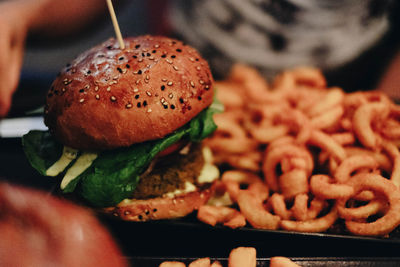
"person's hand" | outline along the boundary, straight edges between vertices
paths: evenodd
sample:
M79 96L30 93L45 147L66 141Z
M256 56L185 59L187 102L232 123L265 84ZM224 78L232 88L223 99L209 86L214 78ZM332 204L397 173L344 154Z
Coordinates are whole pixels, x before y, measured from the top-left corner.
M18 84L23 58L26 34L27 34L27 24L24 15L20 13L20 9L14 6L12 1L7 1L0 4L0 52L1 50L0 59L0 118L6 116L11 106L12 96L16 89Z

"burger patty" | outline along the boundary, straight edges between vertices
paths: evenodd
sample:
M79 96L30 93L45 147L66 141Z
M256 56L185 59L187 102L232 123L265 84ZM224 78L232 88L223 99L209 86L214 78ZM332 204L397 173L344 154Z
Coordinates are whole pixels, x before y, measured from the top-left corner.
M156 159L156 161L151 172L142 176L132 196L135 199L145 199L159 197L169 192L172 192L178 189L183 190L185 187L185 182L196 184L196 180L200 173L205 163L203 156L201 144L192 143L188 154L182 154L177 152L161 158Z

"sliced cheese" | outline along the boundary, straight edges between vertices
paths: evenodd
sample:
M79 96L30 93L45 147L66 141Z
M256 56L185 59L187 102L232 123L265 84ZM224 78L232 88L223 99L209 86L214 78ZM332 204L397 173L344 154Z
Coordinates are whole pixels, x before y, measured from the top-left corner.
M57 161L50 167L46 170L46 175L49 176L56 176L65 170L66 167L77 157L78 151L78 150L64 146L62 155L61 156L58 161Z
M61 185L61 189L65 189L68 184L87 169L97 157L99 155L96 153L83 152L78 158L74 164L69 168L62 180Z

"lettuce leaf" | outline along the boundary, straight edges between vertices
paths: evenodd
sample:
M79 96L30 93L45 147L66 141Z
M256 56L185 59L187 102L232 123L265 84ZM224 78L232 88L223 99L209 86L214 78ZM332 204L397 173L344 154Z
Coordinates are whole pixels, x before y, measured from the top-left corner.
M63 145L54 140L51 134L47 131L42 131L34 130L23 136L22 141L22 145L26 156L32 167L36 169L41 175L46 175L46 170L54 163L59 159L62 154Z
M135 189L139 180L139 176L158 153L175 143L184 138L197 142L205 138L215 131L216 127L212 117L216 113L222 111L221 106L216 100L211 106L199 114L187 124L173 133L162 139L136 144L126 148L121 148L113 150L101 152L91 166L70 183L64 190L65 193L73 192L78 194L90 204L95 207L103 207L114 206L124 199L130 197ZM44 175L49 167L58 160L61 155L63 146L55 141L51 136L48 131L32 131L22 137L22 144L26 155L32 166L40 173Z

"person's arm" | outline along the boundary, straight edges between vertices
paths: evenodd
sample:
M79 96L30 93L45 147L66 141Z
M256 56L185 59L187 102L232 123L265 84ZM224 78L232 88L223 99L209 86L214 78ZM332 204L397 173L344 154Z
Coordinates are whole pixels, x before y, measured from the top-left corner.
M61 1L53 0L38 0L34 1L30 0L19 0L27 2L25 1L33 2L35 13L30 19L30 31L51 36L56 36L73 34L80 31L87 24L94 21L101 15L106 15L107 6L105 0L65 0Z
M77 31L83 28L83 26L94 20L107 9L105 0L65 0L61 1L53 0L9 0L7 1L0 1L0 49L1 53L0 58L0 118L6 116L10 108L12 96L17 87L22 64L26 37L29 32L40 33L41 36L51 36L56 37L68 35Z
M400 50L395 56L391 63L389 65L387 71L386 71L378 85L377 89L384 92L394 99L400 100Z

